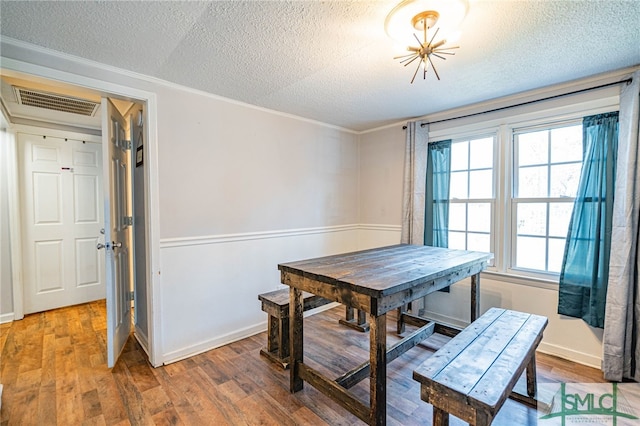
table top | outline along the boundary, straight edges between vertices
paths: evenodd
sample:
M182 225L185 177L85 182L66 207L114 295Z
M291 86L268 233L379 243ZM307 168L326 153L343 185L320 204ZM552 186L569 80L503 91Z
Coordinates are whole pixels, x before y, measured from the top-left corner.
M417 285L423 284L486 262L493 258L493 254L489 253L450 249L427 246L402 244L336 255L279 264L278 269L284 273L289 273L375 297L385 296L406 290Z

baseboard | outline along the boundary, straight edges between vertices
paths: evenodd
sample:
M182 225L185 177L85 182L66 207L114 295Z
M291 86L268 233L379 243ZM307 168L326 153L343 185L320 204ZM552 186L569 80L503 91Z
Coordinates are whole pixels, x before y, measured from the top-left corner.
M166 353L163 356L162 364L167 365L205 352L243 339L267 330L265 324L260 323L211 339L201 342L197 344L188 346L178 350Z
M537 350L542 353L555 356L577 363L601 370L602 359L599 357L581 352L568 348L552 344L541 342Z
M255 325L250 326L216 338L207 340L194 345L189 346L182 349L164 354L162 364L167 365L208 351L252 336L267 331L266 315L265 321ZM313 309L304 313L305 317L327 310L340 305L339 303L334 302L329 304Z
M0 324L14 321L14 314L12 311L11 313L1 314L0 315Z
M454 326L462 328L468 327L469 323L460 319L444 315L429 311L425 311L423 316L436 322Z

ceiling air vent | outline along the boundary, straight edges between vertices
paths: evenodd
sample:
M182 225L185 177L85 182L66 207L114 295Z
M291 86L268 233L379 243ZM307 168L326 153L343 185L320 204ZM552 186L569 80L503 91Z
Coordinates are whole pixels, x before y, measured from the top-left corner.
M99 104L91 101L52 93L31 90L14 86L14 90L19 104L52 110L88 116L93 116L98 108Z

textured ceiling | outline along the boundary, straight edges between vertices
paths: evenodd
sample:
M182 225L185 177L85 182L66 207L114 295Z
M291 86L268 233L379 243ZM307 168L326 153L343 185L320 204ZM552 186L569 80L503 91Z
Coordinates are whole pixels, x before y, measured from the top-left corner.
M405 119L630 66L640 64L640 1L551 1L547 0L497 1L471 0L469 12L461 27L460 48L453 57L436 63L442 81L437 81L432 72L410 85L413 66L404 67L391 58L401 52L384 33L384 18L398 1L216 1L212 2L142 1L54 1L46 2L1 0L1 35L259 106L355 130L366 130Z

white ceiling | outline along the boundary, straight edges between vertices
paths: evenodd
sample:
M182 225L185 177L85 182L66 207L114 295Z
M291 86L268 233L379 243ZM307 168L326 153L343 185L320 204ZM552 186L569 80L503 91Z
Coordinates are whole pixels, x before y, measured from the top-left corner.
M411 85L413 66L404 67L391 58L402 53L384 33L384 18L398 1L101 1L2 1L0 5L1 35L233 99L358 131L374 128L401 120L640 64L640 1L636 0L519 0L472 0L455 56L436 63L441 82L429 71L426 80L418 79Z

